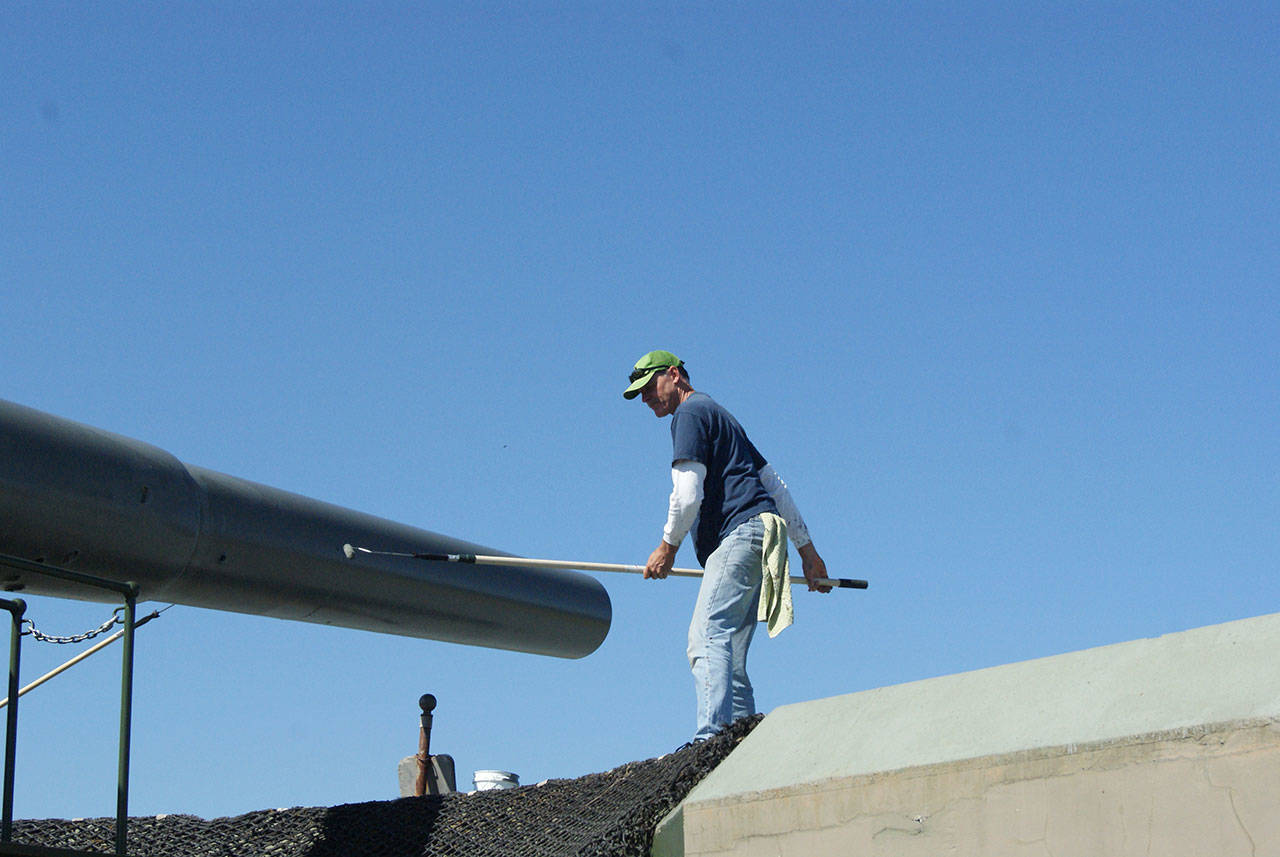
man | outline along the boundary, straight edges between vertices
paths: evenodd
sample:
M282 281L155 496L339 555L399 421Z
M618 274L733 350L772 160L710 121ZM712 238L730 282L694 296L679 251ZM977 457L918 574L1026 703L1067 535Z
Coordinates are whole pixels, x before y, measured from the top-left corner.
M693 390L682 361L669 351L652 351L636 362L623 398L641 397L659 419L670 415L673 444L672 491L662 539L647 561L644 578L664 579L672 569L679 544L694 525L695 550L704 573L689 632L688 653L697 695L697 729L693 740L704 740L739 718L755 713L753 690L746 672L747 651L755 631L766 553L774 552L769 542L780 538L785 571L786 538L788 533L801 555L804 573L811 591L830 592L815 583L828 575L786 487L730 413L705 394Z

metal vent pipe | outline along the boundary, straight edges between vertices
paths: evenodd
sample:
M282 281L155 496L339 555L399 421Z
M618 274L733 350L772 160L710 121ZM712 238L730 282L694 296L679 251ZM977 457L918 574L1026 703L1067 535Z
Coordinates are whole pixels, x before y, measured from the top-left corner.
M347 560L340 547L350 541L410 552L502 554L495 550L184 463L154 446L0 399L0 552L140 586L139 600L169 601L193 606L569 658L585 657L601 644L611 623L611 605L603 585L581 573L519 567L487 567L370 556ZM9 566L0 568L0 589L87 600L104 600L99 593Z

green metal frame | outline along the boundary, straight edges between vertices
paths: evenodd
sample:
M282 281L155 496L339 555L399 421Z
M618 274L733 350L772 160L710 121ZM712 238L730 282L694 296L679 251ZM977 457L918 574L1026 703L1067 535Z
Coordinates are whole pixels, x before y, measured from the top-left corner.
M132 708L135 616L138 586L132 582L122 583L0 553L0 564L26 572L53 577L89 587L110 590L122 596L125 601L118 767L115 855L125 857L126 849ZM13 815L21 630L26 604L20 599L0 599L0 609L8 610L12 617L5 748L5 758L2 805L0 809L0 854L33 857L70 857L74 855L97 855L104 852L67 850L12 842Z

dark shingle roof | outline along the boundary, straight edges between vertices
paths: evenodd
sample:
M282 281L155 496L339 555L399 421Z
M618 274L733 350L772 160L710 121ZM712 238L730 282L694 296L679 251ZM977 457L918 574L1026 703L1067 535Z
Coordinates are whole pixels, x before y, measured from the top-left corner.
M358 803L334 807L258 811L235 817L206 820L184 815L129 819L128 852L134 857L450 857L578 857L584 855L647 857L655 825L750 732L762 717L745 718L713 738L654 759L626 764L608 772L507 790ZM16 821L13 840L19 843L113 852L114 819Z

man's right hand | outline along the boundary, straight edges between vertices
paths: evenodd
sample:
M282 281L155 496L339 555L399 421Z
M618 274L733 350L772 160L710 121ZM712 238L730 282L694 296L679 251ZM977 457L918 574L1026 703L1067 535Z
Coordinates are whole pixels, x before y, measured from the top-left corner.
M645 579L665 579L674 565L675 556L678 550L678 546L673 546L662 540L657 548L652 552L646 565L643 575Z

